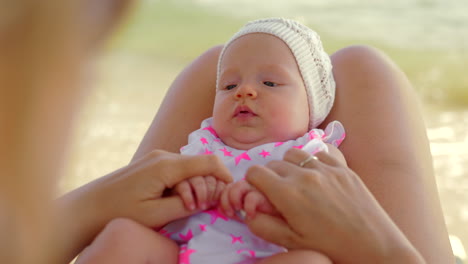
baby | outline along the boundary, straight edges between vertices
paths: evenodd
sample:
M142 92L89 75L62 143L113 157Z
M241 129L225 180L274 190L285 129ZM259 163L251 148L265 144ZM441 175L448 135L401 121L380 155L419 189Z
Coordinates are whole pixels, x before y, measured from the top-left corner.
M291 262L296 263L331 263L330 259L320 253L311 251L289 251L277 245L267 242L251 233L245 224L233 212L243 209L251 218L256 210L274 215L274 209L262 195L251 187L243 180L248 168L253 165L263 165L273 160L280 160L289 148L302 148L312 154L321 151L326 151L344 161L343 157L336 147L343 141L345 134L342 125L336 121L330 123L324 131L316 128L327 116L333 104L335 88L330 59L323 49L319 36L309 28L295 21L281 18L271 18L249 22L227 42L220 55L217 72L217 88L212 118L203 121L200 129L191 133L189 137L189 144L181 149L181 154L192 155L213 154L219 156L232 174L234 182L221 192L220 210L207 203L209 195L217 201L221 189L208 191L204 182L185 181L178 184L175 189L189 209L195 209L195 199L199 207L207 210L187 218L172 222L159 230L159 235L148 229L147 234L136 227L134 232L139 234L126 243L129 248L137 248L147 236L159 236L152 249L143 252L145 263L176 263L177 254L180 264L241 263L260 263L267 264ZM92 245L115 256L119 254L117 247ZM174 252L174 247L169 246L171 241L164 241L165 236L177 242L180 252ZM84 263L92 263L91 258L83 257ZM131 229L134 224L129 223L125 228Z

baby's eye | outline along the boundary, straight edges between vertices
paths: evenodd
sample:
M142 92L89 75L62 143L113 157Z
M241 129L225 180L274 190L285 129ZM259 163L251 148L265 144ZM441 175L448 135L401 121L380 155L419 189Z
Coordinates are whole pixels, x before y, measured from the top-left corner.
M269 81L264 81L263 84L270 87L275 87L277 84L273 82Z
M238 86L234 84L230 84L232 85L228 85L224 88L227 90L230 90L235 88Z

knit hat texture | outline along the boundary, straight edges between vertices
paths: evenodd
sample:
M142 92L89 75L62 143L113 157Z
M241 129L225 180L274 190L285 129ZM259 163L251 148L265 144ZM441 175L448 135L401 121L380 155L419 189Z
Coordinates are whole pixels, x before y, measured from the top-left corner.
M332 67L329 55L324 50L319 36L316 32L304 25L296 21L283 18L267 18L249 22L236 33L225 45L219 57L217 72L217 84L220 76L220 65L226 50L235 40L245 35L253 33L263 33L270 34L277 37L287 44L294 56L301 74L306 90L309 107L309 129L314 128L321 124L329 113L333 104L335 95L335 83L332 72Z

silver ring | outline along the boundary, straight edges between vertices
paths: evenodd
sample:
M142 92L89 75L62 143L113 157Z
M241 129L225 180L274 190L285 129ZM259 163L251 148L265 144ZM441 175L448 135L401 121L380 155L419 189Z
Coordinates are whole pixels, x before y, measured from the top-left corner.
M319 159L315 156L311 155L310 156L306 158L306 159L299 163L300 168L301 167L304 167L306 164L312 160L317 160Z

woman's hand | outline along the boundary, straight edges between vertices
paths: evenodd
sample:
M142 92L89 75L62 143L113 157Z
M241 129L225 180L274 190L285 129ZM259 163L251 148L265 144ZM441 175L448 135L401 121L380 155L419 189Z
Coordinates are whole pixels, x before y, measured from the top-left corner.
M178 194L182 199L184 203L186 208L193 211L194 209L206 210L209 208L217 205L222 192L226 185L224 181L218 180L212 176L196 176L178 183L173 190L174 190L173 194Z
M197 212L186 208L180 196L176 195L162 197L165 191L174 187L179 183L185 180L202 179L204 175L209 180L218 180L227 183L233 181L228 170L216 156L212 155L187 156L158 150L153 152L121 169L103 179L103 185L104 189L101 193L103 204L102 208L108 208L113 211L110 215L112 218L119 217L125 217L130 218L151 227L158 228L173 220L187 216Z
M241 180L227 185L226 189L222 192L219 203L219 210L227 216L238 220L243 221L245 217L252 218L254 217L256 212L277 216L279 216L275 209L264 195L245 180ZM241 209L246 213L240 217L235 213L240 211Z
M300 167L301 162L305 161L309 156L306 152L296 149L291 149L285 155L283 161L274 161L265 166L253 166L247 173L247 181L264 194L270 201L282 217L277 217L259 213L253 218L245 220L252 232L267 240L291 249L311 249L319 251L330 257L336 263L388 263L423 263L422 258L388 216L356 174L342 163L322 151L315 156L319 159L311 159Z
M128 218L152 228L159 228L171 221L193 214L197 212L185 208L183 201L179 195L163 196L167 190L172 188L181 181L198 176L211 176L219 181L228 182L232 181L229 171L215 155L188 156L162 151L154 151L110 174L81 187L59 198L57 202L59 206L57 221L60 225L56 226L57 232L56 244L50 247L62 252L68 256L59 256L59 260L50 263L63 263L70 260L92 241L107 223L116 218Z

